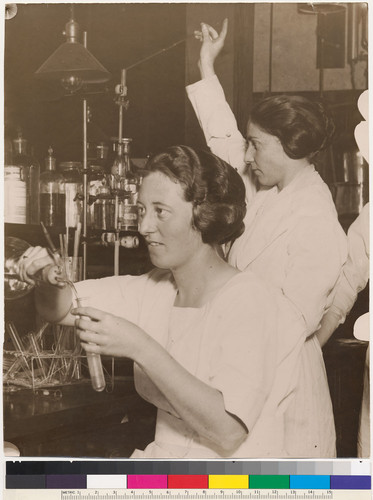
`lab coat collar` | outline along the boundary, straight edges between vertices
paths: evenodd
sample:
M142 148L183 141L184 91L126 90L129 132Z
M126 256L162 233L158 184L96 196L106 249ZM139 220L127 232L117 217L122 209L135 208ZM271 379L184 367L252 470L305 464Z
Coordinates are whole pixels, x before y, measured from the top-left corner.
M262 190L258 191L248 211L246 219L246 234L242 235L245 240L251 243L245 247L246 255L244 259L247 267L270 246L279 238L291 228L294 221L292 216L293 210L294 194L305 187L322 182L313 165L310 165L300 171L298 175L283 189L280 192L276 186L270 189Z

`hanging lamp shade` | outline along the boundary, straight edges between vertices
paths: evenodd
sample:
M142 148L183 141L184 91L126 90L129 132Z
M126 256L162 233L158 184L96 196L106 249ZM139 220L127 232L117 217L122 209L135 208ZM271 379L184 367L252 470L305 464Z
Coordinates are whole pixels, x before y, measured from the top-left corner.
M108 81L111 75L97 59L91 54L87 48L78 41L79 25L72 19L66 24L65 33L68 40L57 48L53 54L42 64L35 74L35 77L46 80L60 80L64 82L73 84L77 82L84 83L102 83Z
M87 83L103 83L110 79L110 75L106 69L100 63L83 45L78 42L65 42L47 59L35 73L36 77L47 79L59 79L66 78L72 75L77 76Z

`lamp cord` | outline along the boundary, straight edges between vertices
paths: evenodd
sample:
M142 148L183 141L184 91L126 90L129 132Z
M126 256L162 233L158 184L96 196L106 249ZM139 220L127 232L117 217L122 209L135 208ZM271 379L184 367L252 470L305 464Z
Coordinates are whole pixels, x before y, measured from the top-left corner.
M125 68L126 70L131 69L165 52L185 42L189 39L191 38L195 38L195 34L191 34L182 39L181 39L166 47L136 62ZM223 22L219 22L215 24L217 29L221 27Z
M131 69L161 54L169 50L186 41L189 37L189 36L176 42L171 45L156 52L140 60L125 68L126 70Z

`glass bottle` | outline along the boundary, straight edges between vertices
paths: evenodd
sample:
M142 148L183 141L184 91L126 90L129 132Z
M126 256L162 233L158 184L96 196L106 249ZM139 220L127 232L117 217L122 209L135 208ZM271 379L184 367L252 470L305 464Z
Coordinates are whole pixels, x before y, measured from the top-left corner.
M109 178L110 183L110 187L115 195L121 195L124 189L124 183L126 167L125 163L125 159L123 153L123 146L120 142L116 146L116 154L111 168L111 172Z
M94 163L99 165L105 170L107 165L108 157L108 152L109 148L107 144L104 142L99 142L96 146L96 158L94 162Z
M116 230L120 228L120 223L119 208L122 203L124 192L125 164L125 160L123 156L123 147L121 143L116 143L114 151L115 151L115 156L114 160L112 164L111 171L109 175L109 183L111 191L114 201L114 229Z
M33 224L39 224L39 189L40 167L39 163L32 155L28 153L28 141L24 139L21 131L18 131L18 137L13 140L13 154L12 165L22 167L22 176L26 184L27 199L26 210L26 223Z
M26 222L27 208L27 188L25 180L23 177L23 169L19 166L5 166L4 177L4 221L8 223L14 223L25 224Z
M48 152L48 156L45 160L45 165L46 169L40 176L39 190L40 194L40 220L47 226L65 226L65 183L62 175L56 171L56 160L53 156L53 149L49 147Z
M122 138L123 149L123 153L125 160L126 170L125 174L124 187L125 194L123 208L123 214L121 218L121 224L120 228L123 230L132 231L138 231L138 208L137 204L139 185L139 180L134 169L134 167L130 159L130 148L132 139L128 138Z
M117 155L114 161L111 172L112 182L112 186L119 196L118 219L118 226L120 230L127 231L138 231L138 209L137 205L138 189L138 179L133 169L130 158L130 147L132 140L131 138L124 138L117 144Z
M83 206L82 199L83 201L83 180L81 172L81 163L79 162L67 161L69 162L61 162L59 166L65 183L65 225L68 227L77 228L77 223L81 221Z
M106 186L106 180L104 168L99 164L91 164L88 168L87 190L88 194L88 204L87 223L89 227L95 227L95 204L101 187Z

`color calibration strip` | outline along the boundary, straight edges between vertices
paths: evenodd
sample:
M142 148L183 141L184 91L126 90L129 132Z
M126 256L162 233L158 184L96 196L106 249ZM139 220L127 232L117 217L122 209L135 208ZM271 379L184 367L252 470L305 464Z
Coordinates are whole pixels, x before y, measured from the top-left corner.
M128 461L83 461L69 462L57 461L40 462L34 461L6 462L6 489L48 489L75 490L111 488L124 489L250 489L297 490L301 489L318 490L371 490L370 461L344 461L294 462L214 461L206 462Z
M309 475L295 476L281 476L215 475L143 475L85 475L40 475L6 476L6 489L50 489L73 490L110 488L115 489L235 489L295 489L352 490L371 490L371 476L313 476Z

